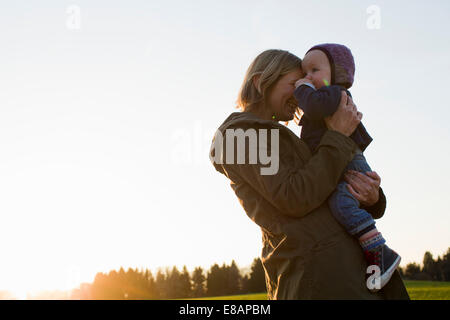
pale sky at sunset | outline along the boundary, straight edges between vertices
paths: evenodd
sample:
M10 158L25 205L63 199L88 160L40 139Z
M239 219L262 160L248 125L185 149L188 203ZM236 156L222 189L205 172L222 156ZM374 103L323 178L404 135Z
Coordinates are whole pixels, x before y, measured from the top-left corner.
M450 103L448 98L450 5L447 1L197 1L22 1L2 2L0 10L0 244L0 290L10 290L18 294L45 289L67 289L81 282L91 282L97 272L105 272L122 267L155 268L176 265L191 268L236 260L239 267L247 267L261 252L261 231L245 214L224 176L215 171L207 158L213 132L232 111L246 68L261 51L274 48L287 50L301 57L314 44L332 42L345 44L352 50L356 64L355 82L351 90L355 102L364 115L363 122L374 140L365 153L369 163L381 177L388 204L385 215L377 224L390 246L402 256L402 267L411 262L421 262L425 250L441 256L450 246L449 182L450 178ZM374 5L380 12L379 29L370 29L367 24L371 16L366 10ZM299 128L292 124L290 128L298 134Z

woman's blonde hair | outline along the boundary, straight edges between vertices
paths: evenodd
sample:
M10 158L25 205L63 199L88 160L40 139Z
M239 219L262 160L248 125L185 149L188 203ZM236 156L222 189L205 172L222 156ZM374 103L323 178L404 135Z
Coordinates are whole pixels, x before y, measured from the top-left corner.
M263 102L263 106L269 90L277 81L282 76L296 69L301 68L301 59L287 51L274 49L270 49L259 54L250 65L247 71L238 95L237 106L235 106L243 111L252 111ZM259 79L257 87L253 84L254 78L259 75Z

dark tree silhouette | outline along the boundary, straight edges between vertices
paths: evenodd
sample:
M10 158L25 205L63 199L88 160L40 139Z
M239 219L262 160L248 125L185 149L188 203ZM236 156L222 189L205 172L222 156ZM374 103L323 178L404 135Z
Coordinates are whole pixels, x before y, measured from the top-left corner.
M226 280L224 294L228 295L239 294L241 290L241 278L242 278L239 270L234 260L232 260L232 262L230 266L226 266L226 265L223 266Z
M198 268L195 268L192 276L193 288L193 297L202 297L204 296L206 292L205 288L206 278L204 274L203 269L200 267L196 267Z
M430 280L437 280L438 269L437 268L437 264L436 260L435 262L431 253L427 251L424 255L422 272L426 275L427 275Z
M167 282L166 275L160 270L159 269L156 276L155 285L156 289L158 294L157 293L157 298L160 299L164 299L168 298L167 286Z
M223 290L224 279L223 278L223 273L221 269L218 265L219 264L214 264L211 268L209 272L208 271L206 280L207 284L207 295L210 296L217 296L222 294Z
M252 263L251 268L250 274L245 283L244 287L244 291L250 293L254 293L265 292L266 290L265 276L265 272L262 264L260 259L259 258L255 258Z
M183 269L179 279L180 285L180 289L179 294L181 298L187 298L192 297L192 285L191 278L186 266L183 266Z

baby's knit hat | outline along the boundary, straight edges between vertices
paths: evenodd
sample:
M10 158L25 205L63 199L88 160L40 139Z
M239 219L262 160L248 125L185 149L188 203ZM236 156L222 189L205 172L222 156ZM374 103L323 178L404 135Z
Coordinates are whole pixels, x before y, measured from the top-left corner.
M348 89L352 86L354 80L355 66L354 59L350 49L343 45L340 44L328 43L313 46L308 52L314 50L320 50L326 54L330 63L331 67L331 84L341 85Z

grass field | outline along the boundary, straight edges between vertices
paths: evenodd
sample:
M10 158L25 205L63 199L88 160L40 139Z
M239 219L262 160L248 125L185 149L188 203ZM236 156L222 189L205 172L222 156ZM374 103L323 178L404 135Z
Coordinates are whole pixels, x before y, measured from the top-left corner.
M406 288L412 300L450 300L450 282L441 282L419 281L405 281ZM197 300L267 300L267 295L264 293L260 293L258 294L237 295L229 296L211 297L201 298Z
M419 281L404 281L411 299L414 300L450 300L450 282L441 282Z

